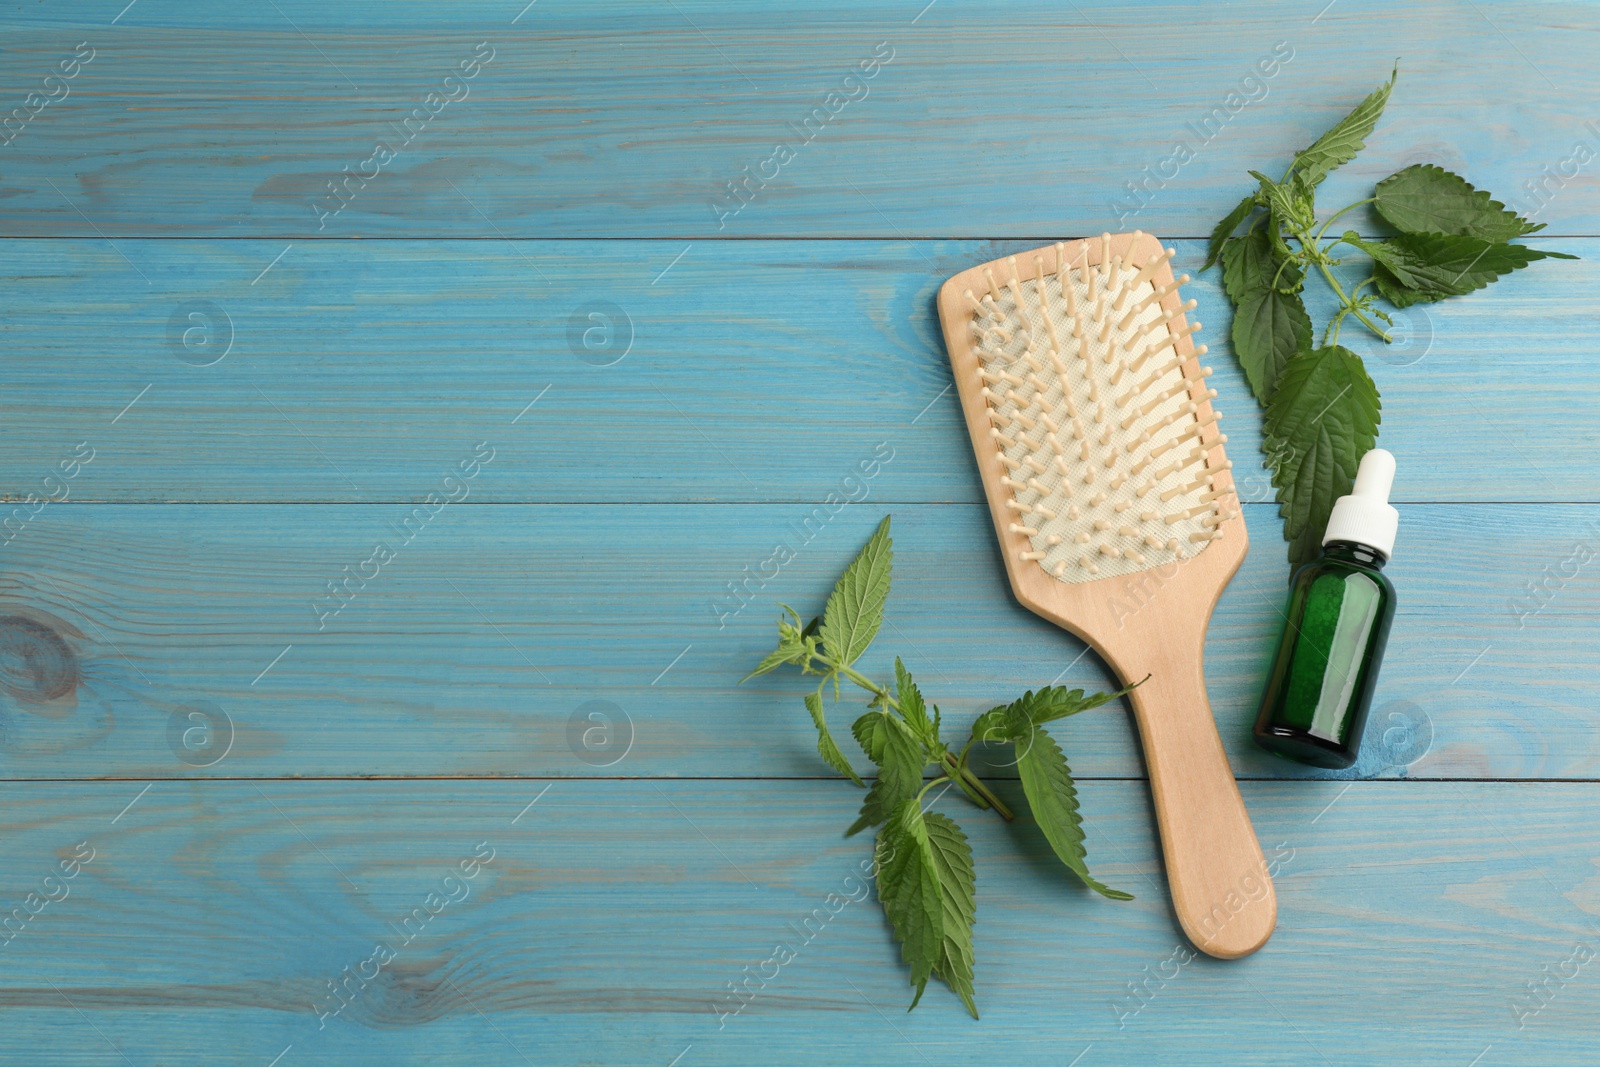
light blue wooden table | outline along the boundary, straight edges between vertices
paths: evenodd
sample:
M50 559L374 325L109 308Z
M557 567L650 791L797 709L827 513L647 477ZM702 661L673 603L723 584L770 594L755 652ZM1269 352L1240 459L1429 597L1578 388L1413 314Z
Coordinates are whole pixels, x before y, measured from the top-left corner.
M1595 287L1600 283L1600 162L1572 163L1578 144L1600 152L1600 8L1581 3L969 3L470 2L46 0L0 7L0 110L26 109L0 136L0 486L13 508L0 541L0 941L0 1063L17 1065L832 1064L1593 1065L1599 1032L1600 932L1600 585L1572 550L1600 543ZM956 724L1030 685L1111 683L1080 643L1016 606L1003 579L931 309L935 287L959 268L1050 240L1137 226L1167 239L1194 273L1210 226L1250 184L1244 170L1280 166L1386 75L1398 55L1401 83L1368 151L1325 184L1332 205L1412 161L1439 161L1550 224L1538 244L1578 254L1412 316L1404 346L1363 350L1385 398L1382 442L1400 457L1399 609L1360 774L1316 774L1264 756L1247 739L1287 572L1252 400L1221 339L1228 312L1213 271L1190 285L1208 333L1254 546L1211 625L1207 677L1221 732L1278 882L1280 929L1254 958L1181 966L1138 751L1123 711L1074 717L1059 733L1080 781L1094 870L1138 900L1105 902L1070 880L1028 819L1009 826L947 798L977 852L979 1023L937 985L910 1017L904 971L875 901L853 901L738 1015L720 1019L729 988L855 873L868 845L841 837L860 795L819 765L794 676L734 684L771 642L775 600L811 610L884 513L893 513L899 566L873 674L899 652ZM1275 47L1293 53L1172 177L1129 197ZM810 516L815 532L748 605L728 595ZM342 1011L329 987L387 939L401 947ZM892 456L867 483L846 479L873 452ZM1518 609L1529 583L1550 581L1542 611ZM836 91L846 100L825 122L806 119ZM799 146L773 175L776 141ZM876 55L870 83L845 77Z

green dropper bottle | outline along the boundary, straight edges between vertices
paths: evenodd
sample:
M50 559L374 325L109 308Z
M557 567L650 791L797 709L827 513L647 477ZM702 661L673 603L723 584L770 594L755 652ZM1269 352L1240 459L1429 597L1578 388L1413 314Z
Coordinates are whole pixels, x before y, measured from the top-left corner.
M1321 556L1303 566L1292 575L1286 625L1253 731L1256 742L1268 751L1316 766L1343 768L1355 764L1396 602L1395 589L1381 570L1391 555L1398 524L1398 512L1387 502L1395 471L1395 459L1387 450L1373 449L1361 459L1352 493L1336 501L1324 534Z

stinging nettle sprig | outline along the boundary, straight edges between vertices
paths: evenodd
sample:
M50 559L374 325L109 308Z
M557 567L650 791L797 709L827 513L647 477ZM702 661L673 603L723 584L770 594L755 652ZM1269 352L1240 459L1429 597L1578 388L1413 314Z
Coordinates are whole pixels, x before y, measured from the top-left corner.
M1359 355L1337 343L1348 316L1389 344L1392 318L1377 302L1380 298L1396 309L1467 294L1539 259L1577 257L1509 243L1541 229L1455 174L1429 163L1410 166L1378 183L1373 196L1344 207L1319 224L1314 192L1328 173L1357 156L1381 116L1397 78L1397 70L1315 143L1295 155L1280 181L1250 170L1258 185L1213 230L1204 269L1221 259L1224 289L1234 309L1231 342L1255 396L1265 410L1264 445L1285 524L1291 563L1297 565L1316 556L1335 499L1350 492L1359 458L1375 446L1381 415L1380 396ZM1318 272L1340 303L1313 348L1313 326L1301 295L1307 275ZM1396 234L1369 241L1353 230L1327 237L1335 221L1368 203ZM1347 291L1332 269L1344 261L1331 255L1342 244L1371 259L1371 275Z
M879 826L875 854L879 899L898 940L916 992L910 1008L918 1004L931 976L943 979L976 1019L972 926L975 920L975 875L968 838L951 818L930 809L924 798L939 785L954 784L979 808L992 809L1009 822L1014 814L968 766L968 755L978 743L1011 743L1023 790L1036 821L1053 851L1085 884L1107 898L1127 901L1132 895L1103 885L1089 874L1075 787L1061 747L1042 729L1045 724L1111 702L1128 690L1085 696L1083 691L1048 686L979 715L962 750L954 753L941 737L942 717L937 706L930 709L909 671L897 657L893 686L871 680L853 667L879 632L890 587L893 555L887 515L831 592L822 615L802 627L799 614L785 604L778 622L779 643L744 680L792 664L821 681L803 700L818 732L818 753L828 765L867 790L858 817L845 836ZM844 680L870 693L867 710L853 724L851 734L879 772L869 787L834 741L825 718L824 697L830 685L837 703ZM935 777L924 779L928 765L938 768Z

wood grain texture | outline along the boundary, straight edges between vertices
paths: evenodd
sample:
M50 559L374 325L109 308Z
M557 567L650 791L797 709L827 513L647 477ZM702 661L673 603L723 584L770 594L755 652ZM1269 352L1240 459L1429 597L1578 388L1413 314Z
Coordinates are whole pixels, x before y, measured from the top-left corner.
M472 486L472 502L821 501L882 441L896 453L871 489L881 501L982 500L934 315L936 286L960 268L1033 246L1016 242L693 242L432 242L281 243L276 241L7 241L0 250L0 282L12 293L0 344L0 414L9 432L0 460L0 489L22 499L82 440L98 454L71 486L73 499L132 501L418 501L483 439L503 453ZM1600 284L1600 240L1546 241L1585 258L1536 264L1478 294L1407 312L1410 337L1390 352L1346 329L1345 341L1362 351L1384 397L1382 443L1399 457L1398 501L1600 501L1599 430L1580 397L1600 386L1600 371L1579 339L1589 327L1591 295ZM1225 432L1246 499L1271 500L1270 480L1260 461L1259 412L1224 338L1229 314L1215 269L1184 287L1198 303ZM602 362L622 353L624 337L585 318L602 301L631 320L632 350L609 367L585 363L568 334L578 316L578 351ZM232 322L232 350L216 364L197 367L227 335L219 313L190 322L193 301L209 302ZM1198 272L1203 244L1178 241L1177 269Z
M50 505L2 554L0 615L45 612L76 653L78 686L59 698L17 649L41 647L37 639L9 646L0 698L0 778L490 774L494 775L809 776L824 774L792 671L733 685L774 644L778 600L812 613L885 511L893 514L898 559L886 626L864 663L874 676L887 677L900 654L959 728L984 708L1051 681L1098 690L1117 684L1080 642L1019 607L1010 595L983 505L885 505L870 499L848 505L804 541L808 506L643 505L608 509L603 523L585 506L448 506L320 631L314 609L329 582L363 562L409 510L401 505ZM1361 774L1460 777L1600 777L1593 691L1600 605L1590 562L1531 610L1524 583L1562 572L1577 542L1594 543L1594 506L1407 506L1392 574L1401 596ZM1207 687L1235 773L1249 777L1336 776L1267 756L1247 738L1278 630L1287 574L1274 507L1246 505L1255 547L1220 601L1206 644ZM1065 743L1077 771L1090 776L1143 774L1126 718L1112 710L1073 719ZM598 767L580 760L568 732L571 718L590 700L610 700L633 720L636 741L623 762ZM207 768L185 765L174 754L168 726L183 709L208 702L232 718L238 739L225 760ZM795 556L765 579L779 544ZM1126 595L1127 619L1140 618L1136 590ZM7 641L28 636L11 624Z
M1126 182L1150 189L1130 223L1167 236L1201 236L1251 185L1247 167L1279 168L1384 78L1397 57L1403 71L1395 103L1367 152L1326 186L1344 204L1369 195L1373 182L1416 160L1437 160L1506 198L1565 162L1596 116L1589 100L1600 15L1585 4L1509 2L1494 6L1343 0L1332 9L1255 0L1200 14L1184 4L1049 5L1023 2L868 5L831 2L799 8L706 2L583 4L545 0L519 17L519 2L323 4L298 0L242 11L237 4L145 2L110 24L122 5L7 5L0 77L17 103L81 40L99 51L65 98L36 117L1 156L6 234L501 237L915 236L1042 237L1098 232L1133 200ZM1600 233L1592 165L1554 194L1543 214L1558 233ZM495 50L462 99L443 107L407 141L395 131L482 41ZM396 142L397 154L323 230L313 206L332 182L372 158L376 141ZM721 224L712 203L737 204L726 184L750 175L749 204ZM894 57L867 82L844 81L883 42ZM1293 58L1265 80L1256 66L1279 45ZM768 163L780 141L794 150L793 160ZM795 133L821 107L807 137Z
M94 859L5 945L1 1063L75 1065L185 1061L262 1066L291 1044L297 1061L370 1064L481 1063L739 1064L765 1060L896 1064L1004 1057L1007 1063L1061 1065L1093 1045L1083 1063L1141 1064L1186 1044L1195 1063L1247 1065L1308 1062L1397 1062L1458 1067L1492 1043L1497 1064L1586 1065L1600 1030L1600 988L1586 967L1520 1029L1511 1003L1596 934L1600 905L1591 820L1596 785L1429 784L1245 783L1283 900L1281 930L1260 954L1236 963L1184 959L1164 894L1142 785L1092 782L1083 789L1091 868L1138 899L1106 902L1075 884L1030 823L1007 825L951 795L938 802L968 830L979 874L976 955L981 1022L972 1022L941 986L908 1018L909 990L883 918L871 900L849 902L868 844L840 837L859 795L847 782L560 782L476 782L158 783L135 802L137 782L0 786L10 830L0 898L18 904L78 841L88 841ZM329 1010L328 984L370 957L381 940L398 954L320 1030L313 1005ZM488 862L403 944L395 928L484 845L494 853ZM746 1009L718 1022L747 967L768 976ZM777 973L762 964L785 939L799 950Z
M1573 2L1044 5L1028 0L730 5L716 0L206 3L2 2L0 6L0 788L0 1064L673 1064L830 1063L1579 1065L1593 1061L1599 983L1574 952L1600 939L1594 826L1600 612L1591 559L1600 524L1591 332L1600 247L1595 125L1597 8ZM1207 644L1207 689L1277 884L1281 928L1266 950L1238 963L1189 960L1171 913L1132 724L1114 708L1073 718L1057 732L1080 780L1092 870L1140 899L1115 905L1075 885L1026 818L1009 827L947 795L977 851L979 1024L938 987L910 1018L904 971L875 901L852 901L735 1017L729 993L859 874L867 843L840 838L860 798L822 770L792 675L732 685L771 644L774 600L811 610L884 512L894 512L900 573L869 673L903 655L955 727L1026 686L1111 684L1096 656L1010 599L932 314L937 284L960 269L1050 240L1137 227L1178 245L1177 269L1196 272L1211 225L1250 185L1245 168L1280 166L1385 76L1398 57L1401 82L1368 150L1324 184L1325 205L1354 201L1403 165L1434 160L1551 226L1532 243L1579 254L1408 316L1404 345L1361 348L1385 398L1382 442L1399 456L1398 615L1361 766L1335 774L1276 761L1247 742L1286 574L1252 399L1222 340L1227 314L1215 271L1192 282L1255 548L1218 606ZM334 1018L330 990L483 843L495 858ZM402 546L319 631L317 600L392 535ZM18 133L11 116L82 41L95 55ZM419 118L417 109L487 50L466 96ZM405 142L375 177L328 191L391 136ZM729 189L767 167L779 139L802 146L773 179ZM1293 51L1268 78L1244 82L1275 49ZM1011 769L994 767L1000 793L1022 807ZM79 841L95 858L62 882ZM871 81L844 81L877 53Z

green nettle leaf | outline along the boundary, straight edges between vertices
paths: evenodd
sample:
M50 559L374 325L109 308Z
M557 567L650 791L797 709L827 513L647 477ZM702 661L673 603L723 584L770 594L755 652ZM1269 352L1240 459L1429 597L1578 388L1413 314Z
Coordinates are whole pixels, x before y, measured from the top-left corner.
M1063 687L1047 687L1034 694L1030 692L1012 705L1035 726L1106 705L1125 695L1142 684L1142 680L1113 692L1098 692L1085 696L1082 689L1068 691Z
M1404 169L1377 184L1374 206L1379 215L1401 232L1420 234L1440 234L1474 237L1493 242L1503 242L1538 231L1544 225L1529 222L1456 174L1431 164L1417 164Z
M1033 725L1024 702L1036 699L1030 691L1025 697L1006 705L996 706L983 713L974 721L971 732L971 741L977 743L1016 743L1025 740L1031 733ZM1041 695L1051 692L1049 688L1041 691Z
M849 778L859 786L865 786L863 781L840 750L830 734L825 719L823 703L820 693L813 692L804 696L805 704L818 731L818 750L821 757L829 766Z
M990 709L982 714L975 720L971 729L971 741L975 743L1001 743L1011 741L1020 731L1010 706L1001 705Z
M1235 352L1255 396L1264 404L1272 394L1283 368L1290 358L1311 346L1311 322L1299 293L1292 290L1304 282L1300 266L1278 253L1267 232L1256 232L1231 242L1223 254L1225 288L1236 309L1230 334Z
M1404 308L1417 303L1429 302L1433 299L1427 295L1415 292L1405 287L1383 264L1374 260L1374 281L1379 294L1392 304L1399 308Z
M877 710L867 712L858 718L852 726L852 732L864 752L875 765L883 763L888 732L894 728L887 714Z
M1129 893L1109 888L1094 878L1087 869L1084 837L1074 784L1065 758L1056 742L1042 728L1035 726L1030 737L1017 745L1017 766L1024 791L1036 821L1058 858L1093 890L1111 899L1124 900L1133 899Z
M786 663L804 663L807 659L804 635L798 627L798 617L791 607L779 603L784 612L778 618L779 641L777 648L767 654L750 673L740 680L740 685L752 678L769 672Z
M1285 364L1296 354L1310 348L1312 327L1300 295L1267 289L1250 293L1238 305L1230 333L1234 349L1256 398L1263 403L1272 395Z
M1378 392L1357 354L1335 344L1299 354L1287 363L1266 411L1266 449L1285 524L1285 535L1291 542L1291 560L1297 564L1313 556L1335 499L1350 492L1359 459L1375 445L1381 407Z
M980 715L972 727L972 740L979 742L1026 742L1034 727L1110 703L1136 687L1137 683L1115 692L1099 692L1086 697L1082 689L1068 690L1064 687L1045 687L1036 692L1030 691L1009 705L997 706Z
M900 946L903 960L910 970L910 983L916 987L918 1000L943 956L945 911L938 867L925 818L915 795L899 803L879 833L876 854L878 896Z
M1224 290L1235 305L1246 294L1259 289L1272 288L1286 292L1297 292L1303 287L1305 271L1295 259L1283 257L1274 246L1267 231L1262 229L1228 241L1222 255Z
M1293 234L1309 229L1315 222L1314 196L1309 185L1296 173L1291 173L1288 183L1278 183L1255 171L1249 171L1260 183L1261 194L1267 199L1273 223L1282 224Z
M1321 554L1322 535L1326 525L1326 515L1315 524L1309 526L1297 536L1290 538L1286 535L1288 543L1288 557L1291 569L1316 558Z
M849 666L867 649L881 626L885 602L890 588L892 564L892 542L889 536L890 518L886 516L862 550L842 575L827 601L820 630L824 647L839 666Z
M975 919L975 875L971 852L965 835L954 821L938 812L927 812L923 816L939 883L942 912L941 949L933 970L959 997L975 1019L979 1017L974 998L974 956L972 929Z
M905 720L924 743L931 747L937 742L937 733L933 723L929 718L924 700L911 675L905 668L899 657L895 659L896 682L896 698Z
M926 763L921 744L897 718L880 711L870 711L854 724L853 731L867 753L878 765L879 772L863 800L858 819L846 832L847 837L884 822L907 797L914 797L921 791ZM884 721L878 724L863 723L873 716Z
M1246 196L1215 228L1209 240L1207 256L1202 271L1209 269L1218 259L1225 243L1256 206L1256 197L1254 193Z
M1380 241L1366 241L1348 232L1343 239L1362 249L1387 270L1391 287L1396 282L1408 292L1411 303L1436 301L1451 296L1463 295L1484 287L1506 274L1545 258L1576 258L1569 255L1476 238L1441 234L1404 234Z
M1286 184L1291 194L1291 201L1298 216L1304 219L1308 229L1316 223L1316 208L1315 203L1316 187L1300 171L1291 169Z
M1397 77L1397 66L1387 83L1377 88L1338 123L1307 148L1296 154L1292 168L1311 186L1318 185L1332 170L1353 158L1364 146L1365 139L1373 130L1384 109Z
M910 1007L917 1007L930 977L939 976L956 992L975 1019L978 1015L973 995L973 965L972 926L975 920L975 878L970 849L964 834L953 821L939 813L925 813L914 796L901 804L880 832L876 852L879 898L898 941L916 993Z
M742 679L740 683L749 679L769 672L784 664L798 662L802 655L801 646L792 644L782 643L779 647L766 655L751 672Z

